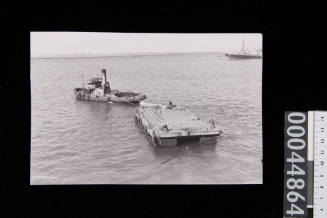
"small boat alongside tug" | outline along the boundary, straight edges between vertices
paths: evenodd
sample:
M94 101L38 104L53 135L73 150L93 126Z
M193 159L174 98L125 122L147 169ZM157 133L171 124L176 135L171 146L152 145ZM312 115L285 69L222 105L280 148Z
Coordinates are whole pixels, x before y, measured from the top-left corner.
M74 89L74 93L76 97L76 99L81 100L101 101L105 102L126 103L137 104L143 100L146 99L146 95L128 91L112 90L109 83L107 79L106 69L102 69L102 73L103 77L102 78L98 77L93 78L89 81L85 87L81 87L77 88Z
M150 104L146 104L142 102L137 110L135 117L136 122L146 133L154 144L158 146L175 146L184 142L192 141L196 141L202 144L209 144L216 143L217 137L221 135L223 132L216 127L213 120L205 121L196 116L185 108L174 105L170 102L168 106Z

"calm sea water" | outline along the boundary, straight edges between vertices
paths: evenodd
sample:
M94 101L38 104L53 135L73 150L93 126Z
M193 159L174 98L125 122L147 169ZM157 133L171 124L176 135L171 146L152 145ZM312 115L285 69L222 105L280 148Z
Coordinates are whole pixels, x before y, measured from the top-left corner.
M31 151L31 184L231 184L262 183L262 132L261 99L262 60L232 60L212 54L180 55L62 59L31 59L32 124ZM101 76L101 68L106 68L111 87L115 89L128 90L145 93L148 97L145 102L166 104L170 100L174 103L184 106L203 118L213 118L216 125L224 132L215 145L187 144L172 148L153 147L134 122L136 107L128 105L78 101L73 94L73 88L81 85L83 80L93 77Z

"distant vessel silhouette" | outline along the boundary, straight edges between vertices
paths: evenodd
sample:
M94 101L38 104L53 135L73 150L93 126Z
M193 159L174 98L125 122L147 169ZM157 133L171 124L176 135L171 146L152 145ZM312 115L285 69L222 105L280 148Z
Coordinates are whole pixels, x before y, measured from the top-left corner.
M257 54L253 54L249 53L249 51L245 49L244 43L244 39L243 42L242 47L240 52L234 53L225 53L225 56L229 57L231 59L261 59L262 57L263 56L259 54L259 51Z

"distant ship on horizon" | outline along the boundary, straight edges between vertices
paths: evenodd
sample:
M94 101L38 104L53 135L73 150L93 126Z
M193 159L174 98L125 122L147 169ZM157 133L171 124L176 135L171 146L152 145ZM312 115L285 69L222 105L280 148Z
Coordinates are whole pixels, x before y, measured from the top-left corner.
M225 53L225 56L229 57L231 59L261 59L262 57L262 56L259 52L259 50L257 50L257 54L251 54L248 49L247 51L245 48L244 41L243 39L243 42L242 47L240 52L232 53Z

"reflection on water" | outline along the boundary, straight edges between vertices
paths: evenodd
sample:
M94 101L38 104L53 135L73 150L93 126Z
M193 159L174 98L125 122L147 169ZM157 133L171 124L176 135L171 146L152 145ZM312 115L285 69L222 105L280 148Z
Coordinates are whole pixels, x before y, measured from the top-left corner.
M214 55L168 56L158 57L154 56L136 57L67 59L33 59L31 66L32 120L31 169L31 184L37 184L145 184L191 184L262 183L261 100L261 60L231 61L224 57ZM154 147L134 121L136 105L83 101L74 99L73 88L81 85L81 74L86 78L98 76L102 67L107 68L111 88L145 93L148 97L147 102L165 104L170 100L174 103L184 106L203 118L213 118L216 125L224 132L214 145L203 145L191 142L175 147L162 148Z

